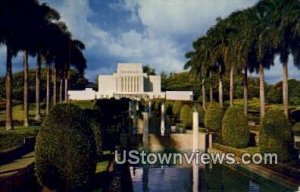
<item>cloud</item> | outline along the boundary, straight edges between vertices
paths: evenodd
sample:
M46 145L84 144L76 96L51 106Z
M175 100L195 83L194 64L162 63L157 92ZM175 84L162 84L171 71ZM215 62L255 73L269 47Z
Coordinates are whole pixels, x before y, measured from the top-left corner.
M125 0L126 6L129 7L136 7L139 16L142 22L145 26L150 34L151 35L161 36L162 35L168 36L173 35L177 36L182 35L199 34L200 32L204 33L208 28L210 26L214 24L217 17L224 17L228 15L233 11L251 6L255 4L258 0L234 0L230 1L218 0L203 1L195 0L190 0L186 1L182 0L163 0L165 1L157 0Z
M107 0L100 1L94 0L77 1L71 0L44 0L51 6L55 8L61 13L62 19L66 23L73 35L73 38L82 40L86 46L85 54L88 62L88 68L85 75L93 82L99 73L112 73L115 69L117 62L139 62L148 64L159 72L181 71L186 60L183 55L192 48L192 41L202 35L214 24L217 17L225 17L233 11L246 8L255 4L259 0L234 0L230 1L218 0L117 0L113 1ZM0 48L0 55L4 54ZM276 68L276 75L280 69ZM0 68L2 72L3 64Z

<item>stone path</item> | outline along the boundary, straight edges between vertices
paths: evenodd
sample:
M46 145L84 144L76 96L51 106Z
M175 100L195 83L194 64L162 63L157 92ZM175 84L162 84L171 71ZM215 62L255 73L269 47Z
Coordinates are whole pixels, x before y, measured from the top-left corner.
M7 164L1 165L0 168L0 178L2 177L6 177L21 170L25 169L34 163L35 159L35 154L34 152L30 152L11 162Z

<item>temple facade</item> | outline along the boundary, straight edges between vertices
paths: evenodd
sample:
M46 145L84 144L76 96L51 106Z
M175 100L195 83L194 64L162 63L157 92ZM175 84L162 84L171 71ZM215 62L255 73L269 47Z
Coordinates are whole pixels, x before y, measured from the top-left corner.
M92 90L88 88L84 90L80 91L70 91L68 92L70 100L85 100L107 98L115 98L117 99L125 97L125 98L140 99L153 99L157 98L161 99L178 100L193 100L193 93L190 91L173 91L161 92L161 77L156 75L148 75L145 73L143 73L143 69L142 64L138 63L119 63L117 67L116 72L111 75L99 75L98 80L98 92Z

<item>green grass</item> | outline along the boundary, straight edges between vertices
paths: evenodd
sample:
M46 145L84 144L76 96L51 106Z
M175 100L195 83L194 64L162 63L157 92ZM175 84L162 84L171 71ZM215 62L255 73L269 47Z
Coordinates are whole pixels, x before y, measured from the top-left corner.
M94 102L89 100L87 101L71 101L69 102L78 106L82 109L93 109L94 107Z
M96 173L98 173L105 172L109 163L109 161L107 160L105 161L101 161L97 163L96 168Z
M248 110L253 111L255 111L259 112L260 107L260 103L259 98L252 98L248 100ZM282 104L266 104L266 110L270 109L275 110L283 110ZM235 99L234 102L234 104L238 105L243 106L243 99ZM298 108L296 107L298 106L289 105L289 108L292 109Z
M19 105L14 105L12 109L13 109L13 120L17 120L22 121L24 120L24 114L23 105L21 104L17 104ZM31 103L29 106L29 117L30 119L34 119L35 113L35 103ZM5 110L1 111L0 112L0 121L5 121L6 117L6 115Z

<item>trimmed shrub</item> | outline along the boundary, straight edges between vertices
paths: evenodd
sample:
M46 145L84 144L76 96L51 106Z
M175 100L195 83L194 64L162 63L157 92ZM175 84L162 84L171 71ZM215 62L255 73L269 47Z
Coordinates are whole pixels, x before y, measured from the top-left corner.
M23 143L24 138L23 135L16 133L12 131L8 131L4 132L0 132L0 151L2 150L6 150L14 147L22 145Z
M102 134L100 126L100 122L99 124L95 119L91 119L90 124L92 130L94 134L95 143L96 147L96 151L97 155L100 155L102 151Z
M294 154L293 144L293 140L291 132L291 126L288 120L285 116L282 111L276 110L269 110L271 111L267 111L265 118L263 118L261 126L259 141L259 144L261 153L276 153L278 157L278 161L282 162L286 162L290 160Z
M209 130L210 131L215 131L217 132L221 130L222 126L223 111L222 110L218 103L213 102L208 105L207 111L206 111L204 120L205 128Z
M192 125L192 112L191 108L187 105L184 105L181 110L180 115L180 120L181 124L185 125L187 127L191 127Z
M300 133L300 122L297 122L293 127L292 129L294 133Z
M173 107L173 114L177 117L179 117L180 113L181 113L182 103L181 101L175 101Z
M236 106L232 106L227 109L224 115L222 122L222 135L223 143L228 146L233 147L239 148L243 148L247 147L249 142L250 136L250 132L248 126L247 118L244 114L242 108Z
M36 154L35 171L39 183L43 186L60 191L90 191L92 186L91 182L95 173L96 163L96 152L94 135L89 122L82 110L77 106L70 104L61 104L54 107L46 119L36 139L35 154Z
M203 106L199 104L195 104L193 107L193 111L197 111L199 115L199 126L204 127L204 122L205 112L202 107Z

